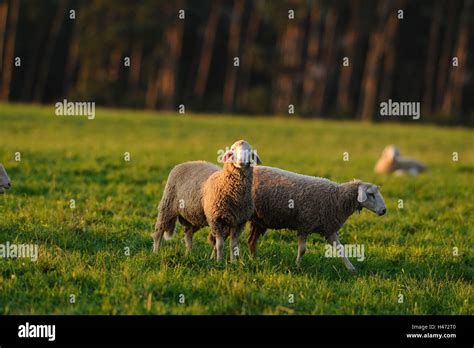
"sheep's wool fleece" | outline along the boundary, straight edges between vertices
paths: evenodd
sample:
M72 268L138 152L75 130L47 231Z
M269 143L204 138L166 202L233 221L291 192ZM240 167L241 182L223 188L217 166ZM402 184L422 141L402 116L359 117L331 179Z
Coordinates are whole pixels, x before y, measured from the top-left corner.
M350 215L361 207L357 201L358 187L361 182L357 180L342 184L338 184L327 179L303 175L275 168L263 166L254 167L253 191L255 206L255 213L251 221L264 228L279 229L285 228L295 230L301 233L307 234L315 232L328 236L338 231Z
M159 208L161 223L168 225L164 230L172 230L176 216L180 218L179 222L196 227L203 227L215 222L227 225L235 226L244 224L251 216L253 212L253 205L251 193L252 173L252 167L244 168L235 168L231 163L225 163L223 169L211 163L202 161L193 161L177 165L170 173L164 193Z

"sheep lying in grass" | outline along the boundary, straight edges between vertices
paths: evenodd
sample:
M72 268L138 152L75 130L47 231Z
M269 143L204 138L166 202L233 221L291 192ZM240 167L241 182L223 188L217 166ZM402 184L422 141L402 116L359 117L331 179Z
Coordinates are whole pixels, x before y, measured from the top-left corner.
M7 189L11 188L11 184L10 179L4 167L0 163L0 194L3 194Z
M416 175L427 170L427 166L417 160L400 157L400 153L398 148L394 145L390 145L385 147L381 157L376 164L375 171L377 174L392 173L392 172L398 175L408 173L415 176Z
M306 250L306 241L309 234L319 232L333 245L341 246L338 234L339 230L350 216L356 211L366 208L380 216L386 214L386 207L382 196L377 186L357 180L342 184L338 184L327 179L303 175L271 167L259 166L254 168L254 177L253 188L255 212L251 219L251 230L248 245L251 254L255 256L257 239L265 233L266 229L289 229L297 231L298 239L298 248L297 263L299 263ZM346 256L341 259L350 271L355 269Z
M259 158L247 142L240 140L233 144L230 150L225 153L223 157L224 164L223 168L204 161L187 162L176 166L170 172L163 196L158 208L158 216L154 235L154 251L158 252L163 234L167 240L174 234L176 219L184 226L187 252L191 252L193 234L202 227L209 226L211 234L216 241L212 254L217 256L217 262L222 260L225 237L230 236L231 261L235 261L237 241L245 224L250 218L254 211L251 189L253 177L253 169L251 162L261 163Z

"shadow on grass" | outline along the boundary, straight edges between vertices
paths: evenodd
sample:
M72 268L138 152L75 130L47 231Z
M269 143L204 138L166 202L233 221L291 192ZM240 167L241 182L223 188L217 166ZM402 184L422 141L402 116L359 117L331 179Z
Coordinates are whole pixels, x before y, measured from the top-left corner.
M170 268L177 267L191 268L195 272L203 274L216 269L221 270L233 270L254 273L265 272L277 275L303 275L326 280L334 280L351 281L355 279L377 277L384 279L395 279L402 275L419 280L431 279L436 282L444 282L448 279L455 279L466 280L470 277L469 272L470 267L468 258L441 258L437 255L428 256L418 259L413 259L409 254L397 260L388 259L381 256L371 256L363 262L351 261L356 268L356 272L349 272L345 267L342 261L337 258L327 258L321 254L307 253L298 266L295 261L296 250L289 248L283 250L275 248L271 250L262 247L256 257L252 258L245 250L236 264L230 264L227 247L226 261L219 264L209 258L211 247L202 242L195 243L195 249L192 255L186 255L182 241L173 241L171 245L162 244L161 252L153 255L158 259L160 264Z

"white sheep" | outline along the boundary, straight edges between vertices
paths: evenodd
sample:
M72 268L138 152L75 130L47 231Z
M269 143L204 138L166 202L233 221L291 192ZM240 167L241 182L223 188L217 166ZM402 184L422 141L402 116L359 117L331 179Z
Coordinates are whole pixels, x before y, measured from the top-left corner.
M0 166L0 194L3 194L7 189L11 188L11 182L9 177L3 165L1 163Z
M413 159L405 158L401 157L399 149L394 145L389 145L384 148L382 155L376 164L374 169L377 174L394 173L400 175L407 173L415 176L422 172L427 171L427 166L419 161Z
M257 165L254 169L253 191L255 208L255 213L251 219L251 230L248 245L251 255L255 255L257 239L265 233L266 229L287 229L296 230L298 235L298 250L297 263L299 263L306 250L306 241L309 234L316 232L320 233L333 245L342 246L339 240L338 231L354 212L366 208L380 216L386 214L386 207L382 196L377 186L357 180L342 184L338 184L327 179L303 175L275 168ZM351 271L355 269L347 257L343 256L342 259L347 268Z
M230 149L223 156L224 166L221 168L211 163L201 161L187 162L176 166L170 172L163 196L158 208L158 216L153 236L154 240L154 251L158 252L163 234L167 240L175 233L176 218L184 227L187 252L191 252L193 234L202 227L209 226L212 237L216 242L213 249L213 255L217 255L217 262L222 260L225 237L230 236L230 249L231 261L236 260L237 242L245 224L250 218L254 211L251 189L253 177L252 163L261 163L260 159L247 142L241 140L234 143Z

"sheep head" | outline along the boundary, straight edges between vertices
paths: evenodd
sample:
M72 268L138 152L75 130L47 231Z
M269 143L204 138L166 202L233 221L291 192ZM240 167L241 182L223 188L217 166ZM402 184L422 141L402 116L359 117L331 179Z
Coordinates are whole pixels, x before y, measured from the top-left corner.
M397 146L392 144L393 145L386 146L383 152L383 157L387 157L391 159L392 160L394 160L400 156L400 152Z
M358 187L358 193L357 200L362 207L370 210L380 216L384 215L386 212L386 208L385 203L383 197L380 192L378 187L376 185L369 183L360 183Z
M5 190L10 188L11 186L10 178L9 178L7 173L4 167L0 163L0 194L2 194L6 191Z
M399 149L394 145L389 145L384 148L382 155L376 164L375 168L375 172L379 174L390 173L393 169L394 164L400 154Z
M243 140L239 140L233 144L229 150L225 153L223 157L223 161L232 165L237 168L247 168L253 165L262 163L260 159L255 150L252 149L251 145L247 142Z

